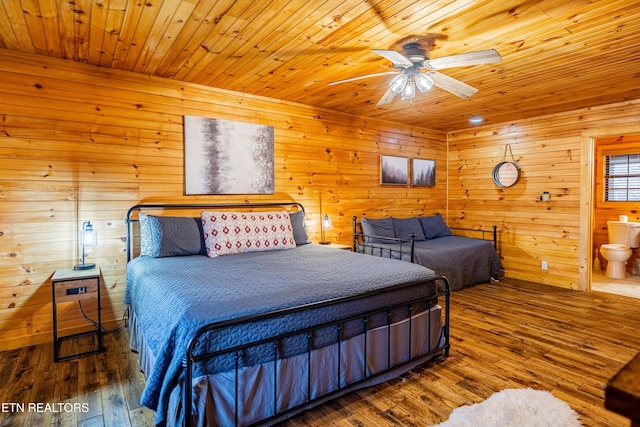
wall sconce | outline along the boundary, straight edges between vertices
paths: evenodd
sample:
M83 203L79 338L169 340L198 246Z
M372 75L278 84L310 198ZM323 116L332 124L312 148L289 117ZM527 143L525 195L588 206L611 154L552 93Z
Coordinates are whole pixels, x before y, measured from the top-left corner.
M93 227L90 221L82 223L81 238L81 253L82 255L81 260L81 264L74 265L74 270L86 270L91 269L95 267L95 263L85 263L85 248L87 247L96 246L97 242L97 231L93 229Z
M323 214L325 215L322 217L321 226L321 241L318 243L325 245L330 244L331 242L325 240L325 230L330 230L332 226L332 223L327 214Z

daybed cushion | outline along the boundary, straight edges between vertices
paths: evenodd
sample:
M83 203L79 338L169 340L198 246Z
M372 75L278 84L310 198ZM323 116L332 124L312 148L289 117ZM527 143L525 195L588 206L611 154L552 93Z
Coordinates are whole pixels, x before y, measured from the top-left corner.
M290 218L288 212L283 210L279 212L225 212L205 211L201 213L206 253L210 257L248 252L280 250L295 248L296 244Z
M166 257L196 255L205 253L201 222L198 218L146 215L151 237L151 249L149 255L156 258Z
M415 236L415 241L420 241L425 240L425 236L422 227L421 223L417 217L402 219L392 218L395 234L396 237L402 239L410 239L412 232Z
M301 210L302 211L293 212L289 213L291 224L293 231L294 239L297 246L299 246L310 243L305 223L305 212Z
M361 225L363 233L368 236L375 236L392 238L396 237L392 218L371 219L362 217L361 221ZM389 243L389 240L379 239L372 237L367 237L367 243Z
M419 217L419 220L422 226L424 233L424 237L427 239L434 239L439 237L452 236L453 234L449 228L444 221L441 215L438 213L431 216L423 217Z

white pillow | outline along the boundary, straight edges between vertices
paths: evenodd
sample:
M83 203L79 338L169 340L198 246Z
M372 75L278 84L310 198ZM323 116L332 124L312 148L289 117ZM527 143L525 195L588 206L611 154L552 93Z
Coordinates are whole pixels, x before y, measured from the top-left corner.
M288 249L296 247L293 230L288 212L284 210L280 212L229 212L205 211L201 213L201 218L203 227L206 250L209 257L216 257L222 255L250 252Z

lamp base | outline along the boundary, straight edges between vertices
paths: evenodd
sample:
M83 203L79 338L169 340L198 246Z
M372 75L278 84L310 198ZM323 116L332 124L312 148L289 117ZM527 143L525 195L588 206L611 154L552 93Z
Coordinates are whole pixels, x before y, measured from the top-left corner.
M83 263L84 264L78 264L73 267L74 270L89 270L95 268L96 264L94 263L87 264Z
M322 241L318 243L322 245L328 245L332 243L329 241Z

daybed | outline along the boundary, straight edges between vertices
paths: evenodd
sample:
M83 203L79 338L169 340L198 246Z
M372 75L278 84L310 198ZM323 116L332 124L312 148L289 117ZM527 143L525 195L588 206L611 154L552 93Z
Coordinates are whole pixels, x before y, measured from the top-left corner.
M245 425L274 423L347 392L391 379L430 359L449 355L449 283L427 268L390 259L379 260L369 256L309 243L304 226L304 209L297 203L263 203L250 205L138 205L128 211L128 257L125 301L129 309L131 348L139 353L140 365L148 379L140 402L155 411L157 425ZM174 216L175 209L204 210L198 217ZM138 233L133 227L139 223L140 256L133 259ZM236 237L252 230L259 234L240 239Z
M452 291L456 291L470 285L498 280L501 266L497 250L497 226L490 230L452 229L457 231L470 233L476 237L471 237L455 235L439 214L424 217L370 219L363 216L359 224L356 216L353 220L353 250L360 253L404 260L422 265L432 270L437 274L448 277Z

